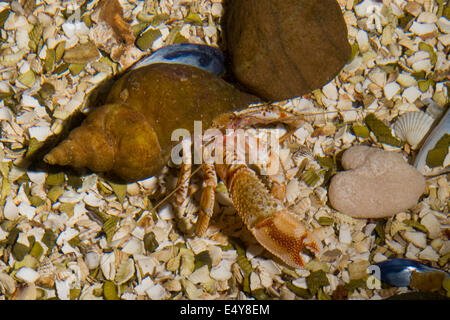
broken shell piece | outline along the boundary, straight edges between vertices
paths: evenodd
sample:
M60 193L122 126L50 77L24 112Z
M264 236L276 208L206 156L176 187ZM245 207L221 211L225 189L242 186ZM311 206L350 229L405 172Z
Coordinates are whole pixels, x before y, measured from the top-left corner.
M39 277L39 273L32 269L32 268L27 267L23 267L19 269L15 275L15 277L28 283L34 283Z
M0 274L0 293L3 294L11 295L16 289L16 284L13 278L6 273L2 272Z
M165 288L159 284L155 284L146 290L146 294L148 295L150 299L155 300L161 300L166 298L167 296L167 292Z
M11 297L11 300L36 300L37 294L36 285L33 283L25 283L18 287Z
M204 265L196 270L191 274L189 275L188 279L194 283L195 284L202 283L206 283L211 280L211 278L209 272L208 265Z
M431 23L423 23L413 22L412 26L410 27L410 31L414 33L424 39L426 39L430 38L434 36L438 33L438 30L435 24Z
M219 76L223 74L225 70L223 53L221 51L211 46L188 43L181 43L172 45L165 46L159 49L149 56L142 59L134 65L131 69L134 69L157 63L161 63L182 64L197 67Z
M403 237L409 242L412 243L416 246L420 248L425 248L426 246L426 234L421 232L406 231L403 233Z
M135 268L134 264L133 259L129 258L130 259L123 260L118 267L115 277L115 281L117 285L123 284L124 283L131 279L135 272Z
M423 174L425 174L425 167L429 151L433 149L436 145L439 140L446 134L450 134L450 115L449 108L436 127L432 131L426 139L416 157L414 164L417 170Z
M430 246L428 246L418 254L418 257L423 260L429 260L427 261L437 262L439 259L439 254Z
M217 266L212 268L210 274L211 278L212 278L216 280L227 280L231 278L232 274L230 270L231 268L232 263L226 260L222 260Z
M406 287L410 285L411 277L412 273L415 272L427 273L428 272L444 272L446 273L446 277L450 277L450 274L444 271L443 270L431 267L414 260L393 258L384 261L374 264L380 268L381 280L391 285L399 287Z
M422 218L420 223L425 226L428 232L428 237L431 239L438 239L441 234L441 225L438 219L432 213L428 213Z
M397 137L408 142L414 150L416 148L425 136L430 129L434 121L432 117L427 114L423 112L408 112L399 117L393 126L393 128Z

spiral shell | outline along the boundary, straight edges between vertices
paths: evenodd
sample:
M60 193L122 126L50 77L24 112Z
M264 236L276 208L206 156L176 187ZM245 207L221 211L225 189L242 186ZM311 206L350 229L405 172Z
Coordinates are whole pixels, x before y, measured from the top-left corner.
M414 150L429 131L434 121L432 117L427 114L423 112L408 112L399 117L395 123L394 122L393 128L397 137L408 142Z

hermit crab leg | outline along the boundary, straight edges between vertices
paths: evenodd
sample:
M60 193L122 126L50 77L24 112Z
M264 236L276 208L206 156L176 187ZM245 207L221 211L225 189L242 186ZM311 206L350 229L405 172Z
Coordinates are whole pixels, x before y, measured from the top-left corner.
M247 127L258 124L259 125L269 124L279 122L294 126L298 126L303 123L304 120L302 116L288 111L276 106L256 105L258 106L252 106L241 111L223 114L214 120L213 125L221 129L234 129Z
M178 217L183 217L188 204L188 196L191 174L192 170L192 166L191 155L189 151L191 146L191 142L189 138L182 142L187 146L183 148L182 161L180 171L177 182L175 190L176 190L174 202L178 212Z
M180 169L180 173L177 180L175 198L175 206L177 209L179 217L183 217L188 203L188 194L192 169L192 164L183 162Z
M195 228L195 233L199 236L203 236L205 233L209 225L209 222L213 214L214 205L215 201L215 192L217 184L217 178L215 169L214 165L208 164L203 164L202 168L204 176L204 181L202 193L200 203L200 210L198 214L198 217Z

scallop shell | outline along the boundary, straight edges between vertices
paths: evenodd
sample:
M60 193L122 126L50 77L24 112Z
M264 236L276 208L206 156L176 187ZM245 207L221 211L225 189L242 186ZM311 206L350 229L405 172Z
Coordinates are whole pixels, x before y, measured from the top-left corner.
M394 122L393 128L397 137L409 143L413 149L415 149L430 129L434 121L432 117L427 114L423 112L408 112L399 117L395 123Z

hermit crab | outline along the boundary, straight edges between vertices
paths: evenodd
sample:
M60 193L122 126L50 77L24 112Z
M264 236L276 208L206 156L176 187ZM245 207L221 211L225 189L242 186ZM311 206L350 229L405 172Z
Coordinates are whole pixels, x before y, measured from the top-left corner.
M69 165L75 167L86 167L97 172L111 171L125 181L134 181L154 175L168 160L174 143L170 134L179 127L193 132L194 120L201 120L204 126L215 128L218 133L255 124L264 124L279 121L290 123L293 116L281 109L265 107L257 97L240 91L214 74L204 70L211 65L220 72L216 63L220 55L208 47L193 45L183 45L157 53L161 58L149 58L143 63L124 74L113 86L104 105L92 111L79 128L74 129L68 137L46 155L44 159L48 164ZM239 215L257 240L269 251L291 266L299 267L303 266L302 253L305 248L310 252L319 253L321 244L306 228L298 218L287 209L274 197L260 180L255 172L244 163L236 160L240 157L239 151L226 149L220 164L202 163L205 180L196 227L196 235L204 235L212 215L217 179L216 173L226 185ZM179 210L183 210L192 164L184 160L177 188L176 201ZM227 132L221 141L226 144L239 138L237 134ZM173 63L173 59L190 59L190 65ZM243 109L253 103L261 104L236 113L232 111ZM172 60L167 64L168 56Z

